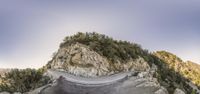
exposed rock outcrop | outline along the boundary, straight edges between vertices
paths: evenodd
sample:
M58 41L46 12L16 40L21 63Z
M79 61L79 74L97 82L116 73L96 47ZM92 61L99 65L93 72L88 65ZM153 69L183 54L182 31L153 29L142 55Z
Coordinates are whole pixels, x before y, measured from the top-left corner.
M12 86L5 90L0 88L0 91L10 90L15 91L23 92L23 94L170 94L181 94L190 93L195 90L195 92L199 93L198 87L194 85L199 82L199 78L198 74L200 69L198 65L189 62L185 64L181 59L174 55L170 53L163 51L158 52L153 54L144 49L139 45L134 43L126 42L128 41L114 40L107 36L96 33L79 33L73 36L69 36L65 38L59 49L54 55L51 61L45 66L37 71L35 69L32 79L32 74L27 76L21 76L25 72L14 72L13 76L14 74L20 74L20 76L7 77L10 82L8 83L13 83L13 80L10 80L11 78L20 77L14 82L20 82L19 86L15 84ZM189 82L182 77L190 78L194 81ZM0 69L0 75L5 74L6 71ZM0 92L0 94L9 94L11 93L5 92ZM46 79L37 80L35 79L46 77ZM17 80L22 78L28 78L25 80ZM39 85L35 86L34 85L37 81ZM21 87L25 85L26 91L24 91L24 87ZM184 91L177 88L182 87ZM36 72L38 72L39 76L35 75ZM0 79L0 83L5 82ZM13 94L22 94L17 92ZM15 90L12 90L14 86ZM28 74L33 72L28 72Z
M177 88L174 92L174 94L185 94L185 92L184 92L180 89Z
M52 61L51 67L54 69L63 69L70 73L77 75L84 76L91 76L106 75L110 72L109 67L110 67L109 62L107 59L101 56L95 52L90 50L87 46L77 43L68 47L59 49L57 54L55 56Z
M155 92L155 94L168 94L168 92L166 88L162 87L160 89Z
M69 46L60 48L50 63L51 68L54 69L64 69L66 72L71 73L75 75L89 77L95 77L99 76L108 75L122 71L145 71L149 69L150 68L148 64L143 58L139 58L135 60L130 59L127 63L123 63L119 61L116 63L110 62L107 58L100 55L96 52L92 50L87 46L79 43L76 43Z
M8 92L0 92L0 94L11 94Z

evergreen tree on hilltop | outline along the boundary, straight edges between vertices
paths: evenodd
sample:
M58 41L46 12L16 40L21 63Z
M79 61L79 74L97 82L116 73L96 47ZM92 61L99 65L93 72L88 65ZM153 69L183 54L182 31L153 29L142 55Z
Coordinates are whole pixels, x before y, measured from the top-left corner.
M62 42L60 46L61 48L67 46L68 46L77 42L88 46L93 50L102 55L106 57L111 61L114 63L118 62L115 60L119 60L121 62L125 63L129 60L132 59L136 59L140 57L143 57L148 63L153 62L151 56L150 56L148 51L141 48L141 46L137 44L128 42L126 41L122 41L112 40L114 39L103 34L99 34L94 32L90 33L84 33L78 32L78 33L72 36L68 36L65 38L63 44Z

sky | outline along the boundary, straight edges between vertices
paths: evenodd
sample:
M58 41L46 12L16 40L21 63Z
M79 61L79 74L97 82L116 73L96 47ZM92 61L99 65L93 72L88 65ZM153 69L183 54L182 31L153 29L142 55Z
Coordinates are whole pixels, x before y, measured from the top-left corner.
M52 58L52 54L58 50L60 44L63 40L65 36L69 36L74 34L77 32L96 32L107 35L119 40L125 40L140 44L141 44L143 48L147 49L151 52L161 50L165 50L173 53L185 60L189 60L200 64L200 5L200 0L0 0L0 68L38 68L46 64Z

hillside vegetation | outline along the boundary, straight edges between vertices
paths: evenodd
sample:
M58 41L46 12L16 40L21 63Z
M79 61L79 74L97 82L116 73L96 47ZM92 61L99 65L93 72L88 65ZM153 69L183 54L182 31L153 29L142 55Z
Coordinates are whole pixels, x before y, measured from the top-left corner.
M198 86L200 86L199 83L200 77L199 70L199 66L194 65L194 63L186 63L184 62L178 57L177 56L165 51L160 51L153 53L149 53L148 50L142 48L139 44L133 43L127 41L115 40L112 38L102 34L94 33L96 32L90 33L82 33L80 32L72 36L68 36L65 38L63 43L61 43L60 48L68 46L77 42L88 46L93 50L100 54L101 55L106 57L113 63L117 63L117 60L121 60L119 61L122 62L126 63L130 58L135 59L139 58L137 57L141 57L143 58L148 62L150 66L153 64L157 65L158 68L156 76L161 84L162 85L166 87L170 93L173 93L176 88L179 88L183 90L189 94L191 94L191 92L196 92L186 83L190 80Z
M0 75L2 75L10 71L10 69L5 69L1 68L3 69L0 68Z
M135 59L140 58L138 57L143 57L146 61L151 62L152 62L152 58L149 55L148 50L146 50L142 49L140 45L126 41L120 41L122 40L116 41L118 40L113 40L113 38L107 36L102 34L94 33L96 32L90 33L82 33L80 32L72 36L68 36L65 38L63 43L61 43L60 48L68 46L77 42L88 46L93 50L100 54L101 55L106 57L111 61L114 63L117 63L117 60L121 60L119 61L122 62L126 63L130 58Z
M156 75L155 73L155 77L157 77L160 83L167 88L170 93L174 92L175 88L179 88L183 90L189 94L191 94L191 92L196 92L186 83L190 80L198 86L199 86L199 73L200 71L198 70L200 67L197 66L195 67L194 63L187 63L183 62L180 58L170 53L164 51L160 51L155 53L149 53L148 50L143 49L140 45L126 41L123 41L119 40L119 41L112 39L112 38L102 34L94 33L96 32L90 33L82 33L80 32L72 36L68 36L65 38L63 43L61 43L60 48L68 46L77 42L88 46L93 50L100 54L101 55L106 57L113 63L117 63L117 60L121 60L119 61L122 62L127 63L127 62L130 58L135 59L139 58L137 57L141 57L143 58L148 62L150 66L154 64L158 66L158 70Z
M43 69L36 70L34 69L13 69L9 72L4 74L5 75L0 75L0 92L5 91L12 93L15 92L20 92L22 93L27 92L29 91L37 88L47 84L50 79L49 77L45 76L43 76L44 71L43 70Z
M159 51L154 53L154 56L157 58L155 63L158 65L158 72L159 76L158 77L160 80L161 84L168 88L169 91L173 91L174 89L178 87L187 92L187 94L191 94L191 92L196 92L187 84L190 82L192 82L198 86L200 86L200 82L199 84L200 78L200 73L199 69L200 69L199 65L191 62L185 62L175 55L171 53L164 51Z
M152 53L148 52L148 50L144 49L139 45L135 43L132 43L127 41L115 40L105 35L96 33L95 32L91 33L82 33L80 32L72 36L67 36L64 40L60 45L60 48L70 48L70 46L80 44L76 47L78 47L83 44L87 46L90 50L83 48L87 51L93 51L99 55L94 54L91 55L93 55L100 56L98 55L105 57L108 61L114 64L121 63L125 64L131 59L136 60L139 58L141 58L147 62L148 62L149 66L153 65L154 63L157 67L157 71L154 75L158 80L160 84L166 88L170 92L168 93L172 94L176 88L179 88L188 94L196 94L196 90L195 90L187 83L191 82L200 87L200 65L190 62L185 62L180 59L180 58L173 54L165 51L160 51ZM55 57L55 54L53 58L45 67L38 70L32 69L26 69L22 70L16 69L12 70L4 75L5 76L0 77L0 92L2 91L17 92L15 91L22 92L26 92L34 89L43 85L47 84L49 80L49 78L45 76L43 76L44 70L44 69L49 68L51 68L52 64L51 64ZM81 54L80 54L79 58L74 59L74 61L79 60L80 60ZM63 57L57 57L59 60L59 58L63 59ZM64 57L65 60L68 57ZM77 64L81 62L77 61L78 62Z

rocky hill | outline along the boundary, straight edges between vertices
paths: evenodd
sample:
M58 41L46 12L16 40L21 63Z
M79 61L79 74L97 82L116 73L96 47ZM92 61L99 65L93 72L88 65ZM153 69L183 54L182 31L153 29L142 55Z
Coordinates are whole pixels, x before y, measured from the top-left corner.
M148 52L148 50L144 49L139 45L135 43L132 43L127 41L115 40L105 35L96 33L82 33L80 32L72 36L67 36L61 44L60 47L56 53L54 53L53 58L42 68L38 70L14 70L9 73L4 77L6 83L0 84L0 91L19 92L31 94L98 94L198 94L199 91L198 86L200 86L200 69L199 65L191 62L184 62L176 56L168 52L164 51L160 51L152 53Z
M162 79L163 84L164 83L169 83L164 85L167 87L169 87L169 91L171 88L173 91L173 87L177 87L181 88L187 92L196 92L200 93L199 89L196 88L200 88L200 66L197 64L189 61L185 62L175 55L171 53L164 51L158 51L154 53L154 56L156 56L158 61L157 64L160 69L158 72L161 72L158 74L161 74L160 79ZM191 88L192 87L194 88Z
M118 62L114 62L110 61L107 57L101 55L93 50L88 46L77 42L78 43L71 44L70 46L62 47L61 47L53 58L51 62L49 62L51 70L52 69L62 69L66 71L75 75L89 77L93 77L100 76L109 75L120 72L125 71L123 72L132 71L145 71L149 69L150 68L147 62L142 58L141 57L136 59L130 58L126 63L119 61L121 60L115 60Z

